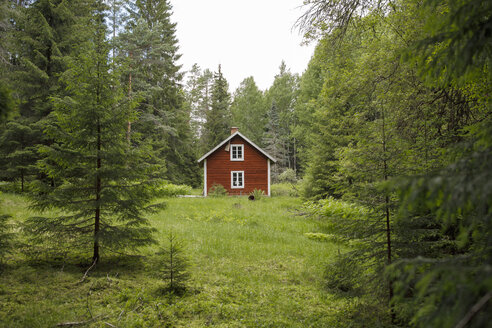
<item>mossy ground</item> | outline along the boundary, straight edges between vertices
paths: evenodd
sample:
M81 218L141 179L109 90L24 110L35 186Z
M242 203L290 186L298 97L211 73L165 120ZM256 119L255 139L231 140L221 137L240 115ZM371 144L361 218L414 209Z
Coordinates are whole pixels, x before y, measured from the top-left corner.
M294 213L301 204L300 199L289 197L263 198L259 201L249 201L244 197L227 197L223 198L167 198L167 208L149 218L157 231L156 237L162 245L171 231L186 243L186 254L192 264L190 270L192 278L186 293L178 298L161 293L163 284L158 275L157 245L142 250L142 258L132 258L104 253L102 260L88 275L87 279L80 281L89 264L89 260L54 263L32 262L15 253L8 258L0 276L0 327L52 327L64 322L84 322L87 327L227 327L340 327L340 314L353 305L351 299L332 294L323 289L323 272L326 262L337 253L337 245L307 238L305 233L318 231L317 222ZM25 198L16 195L2 194L1 212L10 214L17 223L34 214L28 210Z

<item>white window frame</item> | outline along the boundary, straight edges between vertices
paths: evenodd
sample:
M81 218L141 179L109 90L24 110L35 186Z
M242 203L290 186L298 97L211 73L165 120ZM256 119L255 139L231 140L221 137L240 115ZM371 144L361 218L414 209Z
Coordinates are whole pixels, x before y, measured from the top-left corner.
M231 171L231 189L244 189L245 184L245 180L244 171ZM242 178L242 185L240 186L234 186L233 182L234 180L234 174L241 174Z
M231 144L230 147L230 160L233 161L244 161L244 145L242 144ZM236 147L241 149L241 158L233 158L233 149Z

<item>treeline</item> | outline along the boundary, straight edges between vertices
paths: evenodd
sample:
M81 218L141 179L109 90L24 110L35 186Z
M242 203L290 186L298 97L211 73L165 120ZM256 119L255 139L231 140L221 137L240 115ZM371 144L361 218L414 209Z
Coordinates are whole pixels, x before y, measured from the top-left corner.
M295 119L294 110L297 97L299 77L291 72L282 61L272 86L266 91L259 90L253 78L247 77L234 93L230 95L229 86L219 66L216 72L195 66L188 72L186 80L178 61L180 57L175 25L172 21L172 9L168 1L113 0L109 1L16 1L2 0L0 51L2 74L0 78L2 97L2 116L6 108L13 108L9 117L4 116L0 138L0 180L14 182L14 186L22 192L29 189L30 182L49 178L39 165L44 156L40 149L58 141L47 133L57 110L63 101L75 95L81 89L75 85L83 71L75 73L81 66L80 58L91 56L90 47L95 46L104 63L107 76L84 76L88 80L97 79L115 98L114 103L127 108L127 141L135 146L145 144L152 148L153 162L161 166L162 178L176 184L185 184L197 187L201 184L201 172L195 160L212 148L229 134L230 126L238 126L243 133L278 159L273 171L274 179L287 168L298 169L296 143L292 130ZM100 12L100 26L90 31L96 12ZM97 46L94 33L103 33L101 44Z
M232 96L229 92L229 86L219 67L217 72L212 72L208 69L202 69L197 65L193 66L188 77L186 85L186 95L191 108L191 124L194 135L197 139L196 148L198 154L203 155L223 140L229 135L231 126L235 126L247 137L277 159L277 163L272 167L272 177L275 182L279 174L288 169L295 171L298 169L296 143L293 135L294 113L299 87L299 76L290 72L283 60L271 87L264 91L260 90L252 77L245 78Z
M146 144L151 146L156 162L164 168L162 177L172 182L199 185L200 181L196 165L189 124L189 114L181 86L182 74L177 63L179 58L175 27L171 20L171 7L167 1L8 1L2 0L1 5L2 18L1 59L2 71L1 84L13 101L17 111L3 128L0 143L2 156L0 165L3 179L20 181L20 189L25 190L25 182L43 178L45 174L36 163L44 157L39 151L41 146L50 146L58 142L57 138L47 133L61 107L76 96L89 101L88 93L95 91L99 104L76 104L86 108L94 105L101 111L117 106L126 109L127 142L135 145ZM100 57L100 62L90 64L96 55Z
M492 6L490 2L442 0L416 1L410 0L393 2L306 0L306 13L298 22L306 37L318 43L315 53L300 81L299 95L296 101L294 135L303 176L304 197L321 201L308 204L307 209L321 218L327 233L350 249L331 262L326 271L326 284L330 288L368 295L370 302L360 304L356 317L362 317L363 326L487 327L492 319L492 283L490 272L492 261L492 150L491 55L490 51ZM373 308L379 299L380 311Z

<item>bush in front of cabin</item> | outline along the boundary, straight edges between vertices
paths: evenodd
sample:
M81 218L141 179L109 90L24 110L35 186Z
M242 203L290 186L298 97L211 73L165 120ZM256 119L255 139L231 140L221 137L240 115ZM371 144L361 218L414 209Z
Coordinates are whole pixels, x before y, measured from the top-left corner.
M250 197L252 196L253 199L251 200L260 200L265 194L263 190L255 188L253 192L250 193Z
M227 191L223 185L214 183L207 194L211 197L223 197L228 195Z

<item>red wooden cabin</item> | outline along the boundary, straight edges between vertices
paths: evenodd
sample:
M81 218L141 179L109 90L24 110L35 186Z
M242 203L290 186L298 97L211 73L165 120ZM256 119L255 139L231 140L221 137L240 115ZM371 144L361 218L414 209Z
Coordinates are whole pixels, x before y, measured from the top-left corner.
M255 189L259 189L264 191L266 195L270 196L270 162L276 162L275 159L239 132L234 126L231 130L231 135L213 149L198 160L199 163L203 162L204 172L204 196L207 196L211 187L215 184L219 184L225 187L229 195L247 195Z

